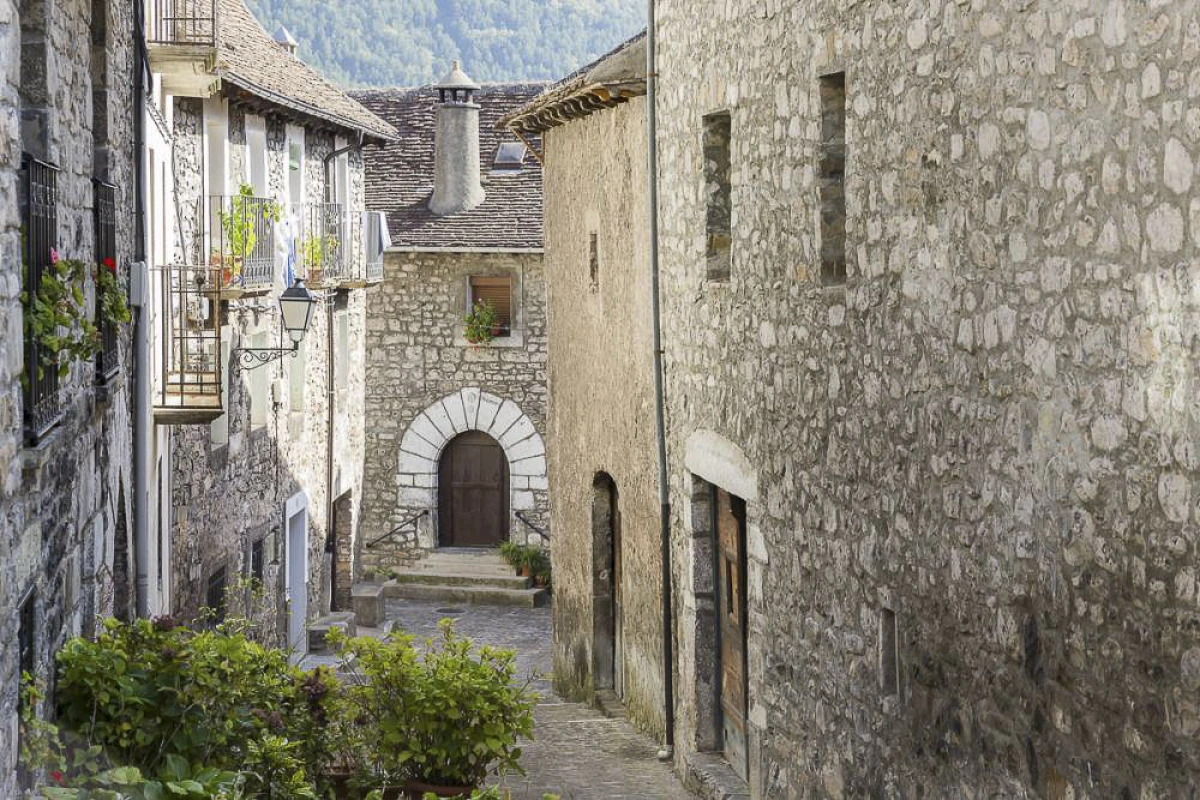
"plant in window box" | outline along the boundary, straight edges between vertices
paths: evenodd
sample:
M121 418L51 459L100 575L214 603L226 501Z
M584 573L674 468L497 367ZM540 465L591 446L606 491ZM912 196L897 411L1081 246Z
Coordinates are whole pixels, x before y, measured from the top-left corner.
M100 335L85 309L85 288L89 267L82 261L60 258L56 249L51 248L49 262L40 275L37 293L32 298L26 290L20 295L25 308L24 321L26 334L38 344L37 378L43 378L47 369L55 369L60 378L67 376L72 361L92 359L101 347ZM28 377L23 375L22 380L27 381Z
M223 248L212 255L212 266L222 266L222 285L227 287L242 285L242 269L246 257L254 251L258 241L258 225L263 225L267 222L277 222L281 217L281 207L277 202L255 198L253 186L242 184L237 195L230 198L228 210L221 208L217 214L223 237Z
M470 313L466 314L464 336L469 343L479 346L488 346L500 334L501 330L498 317L494 308L491 303L485 300L475 302Z
M97 289L101 321L112 326L129 323L132 317L122 288L116 274L117 268L113 258L105 258L96 272Z

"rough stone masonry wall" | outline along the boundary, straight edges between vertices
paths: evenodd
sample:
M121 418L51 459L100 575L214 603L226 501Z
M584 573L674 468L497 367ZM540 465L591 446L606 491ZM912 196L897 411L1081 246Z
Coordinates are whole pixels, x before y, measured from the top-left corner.
M367 567L400 566L437 545L436 466L440 450L409 430L418 417L422 426L436 424L421 413L465 389L490 420L506 423L491 432L497 437L518 421L539 444L545 433L546 373L545 291L541 253L495 253L467 252L387 252L383 284L370 291L367 309L365 494L360 543L371 542L424 510L431 512L416 524L370 548L360 547L361 561ZM471 347L462 336L470 276L513 275L514 338L509 343L495 342L489 347ZM530 532L514 516L519 510L545 531L550 520L544 457L537 466L538 476L516 467L513 460L526 454L509 451L511 491L509 532L515 541L525 541ZM446 421L444 435L435 427L425 436L440 441L478 423L479 412L474 423ZM402 452L407 433L411 453ZM492 396L480 401L476 389Z
M209 578L224 566L232 588L250 574L250 552L255 541L264 541L264 590L261 594L235 589L228 597L227 613L247 617L259 624L261 639L280 645L286 640L284 503L299 491L307 495L310 618L329 609L330 564L326 560L326 506L330 491L327 473L328 389L328 333L332 318L343 313L347 318L344 359L343 384L336 388L333 488L339 495L349 492L351 524L356 524L362 497L363 373L366 298L364 289L344 291L339 302L327 291L314 291L319 300L300 357L287 357L263 367L267 390L261 398L268 404L264 425L252 424L252 371L235 372L227 361L229 442L214 442L208 425L176 426L173 448L173 540L174 608L185 617L196 613L205 605ZM275 292L228 301L222 313L229 347L283 346ZM196 202L201 184L201 103L185 99L175 103L175 171L185 209ZM306 129L305 196L311 199L323 197L323 159L335 146L329 132ZM283 123L272 118L267 127L269 183L280 197L286 184L287 154ZM230 110L231 186L245 182L245 112L235 107ZM350 158L350 214L360 214L364 203L361 157ZM292 392L292 372L303 371L302 391Z
M593 537L593 486L598 473L610 475L617 489L622 556L624 702L632 720L658 735L663 729L660 547L656 457L645 143L646 101L640 98L614 109L601 111L547 132L545 153L547 310L549 339L549 455L555 577L555 684L560 693L575 698L589 698L596 688L595 650L613 645L592 626L608 602L593 584L598 570L608 569L606 548ZM593 235L596 243L595 282L591 264Z
M660 0L662 210L676 571L679 580L680 747L693 750L704 721L689 693L712 665L698 658L693 596L704 544L690 535L688 439L707 430L741 447L759 490L749 499L751 783L755 796L921 796L1178 797L1200 781L1200 654L1197 526L1199 409L1195 371L1200 194L1194 168L1200 152L1200 22L1194 2L1075 0L1057 3L986 0L812 0L739 4ZM818 78L843 69L847 77L847 284L821 288L817 176L821 133ZM730 282L706 283L701 117L722 108L732 111L733 262ZM895 611L899 632L899 694L881 691L879 631L883 608Z
M121 111L132 106L132 16L127 4L73 1L56 3L0 1L0 225L0 721L0 797L16 797L18 690L18 608L33 592L35 673L44 681L50 679L53 654L69 636L89 631L96 614L112 614L114 592L131 593L132 586L113 587L113 556L119 516L129 519L131 433L127 371L104 391L97 388L94 364L76 363L62 383L65 417L37 446L28 446L23 435L21 374L23 367L21 196L21 157L24 149L59 165L57 247L63 256L90 260L94 257L93 175L117 184L117 261L126 271L132 255L132 117ZM128 339L121 337L121 363L127 365ZM93 24L93 7L105 15Z

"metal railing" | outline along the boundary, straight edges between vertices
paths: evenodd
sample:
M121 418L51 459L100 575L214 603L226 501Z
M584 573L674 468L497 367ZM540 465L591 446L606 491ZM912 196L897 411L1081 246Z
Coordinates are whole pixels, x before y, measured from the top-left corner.
M297 249L297 275L314 285L336 282L349 277L350 243L343 206L339 203L310 203L303 207Z
M94 180L95 259L99 269L106 269L105 260L111 258L115 267L117 258L116 237L116 186L99 180ZM120 368L118 351L119 329L115 323L105 319L101 313L99 287L97 287L97 314L101 339L101 349L97 356L97 378L102 382L112 377ZM112 273L119 287L120 282L118 270L114 268Z
M51 252L57 244L57 167L26 154L23 159L25 197L24 218L25 244L23 289L27 299L26 314L39 293L43 276L51 264ZM56 425L63 415L58 371L45 347L26 332L25 341L24 382L26 436L31 442L35 442Z
M147 43L151 45L175 45L214 46L216 29L216 0L149 0L147 11Z
M220 268L211 266L175 266L161 268L162 304L160 318L162 340L164 347L161 365L158 408L176 411L220 411L222 402L221 327L219 293Z
M219 286L224 289L269 287L274 279L275 251L275 224L280 218L280 207L274 200L245 194L230 196L210 196L208 204L208 212L205 218L207 234L206 239L209 265L218 268Z
M413 525L422 518L429 515L430 511L426 509L414 515L390 531L365 544L367 549L372 549L380 542L401 532L407 528Z
M540 536L543 542L549 542L550 538L549 533L528 519L522 511L516 511L515 517L527 527Z

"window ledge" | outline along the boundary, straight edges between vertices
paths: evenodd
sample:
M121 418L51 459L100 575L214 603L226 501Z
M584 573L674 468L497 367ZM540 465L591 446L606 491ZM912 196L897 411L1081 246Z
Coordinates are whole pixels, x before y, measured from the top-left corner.
M524 330L512 330L509 336L493 339L489 345L478 345L468 342L461 333L456 334L454 343L456 347L486 349L519 349L525 346Z

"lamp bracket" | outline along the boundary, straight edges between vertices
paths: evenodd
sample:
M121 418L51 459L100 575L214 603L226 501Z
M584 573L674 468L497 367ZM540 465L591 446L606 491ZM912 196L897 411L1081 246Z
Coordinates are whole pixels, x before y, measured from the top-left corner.
M235 373L245 370L252 370L280 359L290 354L294 357L300 348L298 343L289 348L237 348L231 351L230 355Z

